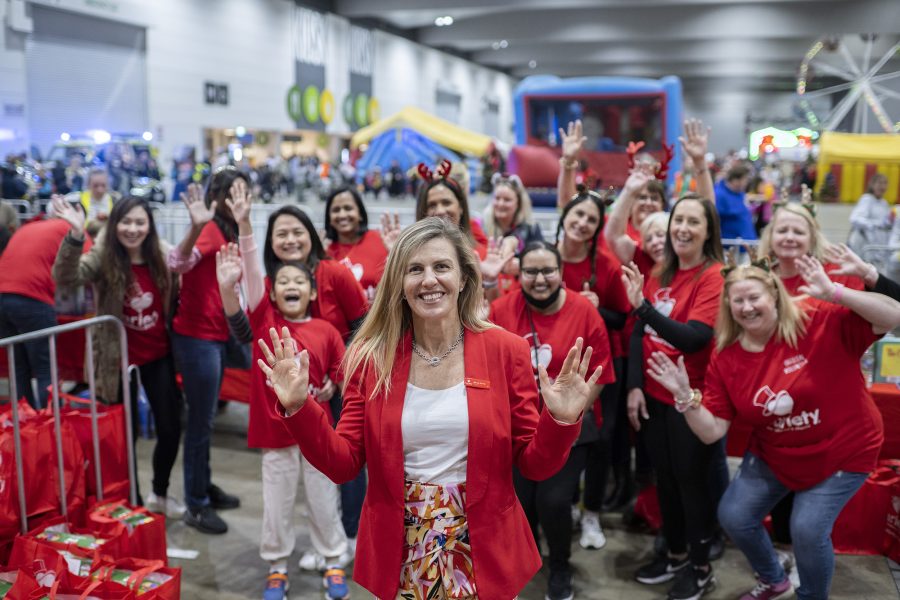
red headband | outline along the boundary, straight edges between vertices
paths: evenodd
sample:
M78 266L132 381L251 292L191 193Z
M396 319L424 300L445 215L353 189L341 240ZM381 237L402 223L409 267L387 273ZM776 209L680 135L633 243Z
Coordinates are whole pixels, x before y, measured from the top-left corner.
M438 178L441 179L446 179L450 174L452 166L451 162L444 158L436 169ZM434 174L424 162L419 164L417 170L422 179L430 183L435 179Z
M674 145L664 145L663 146L664 157L657 166L655 170L655 175L658 180L665 180L668 174L669 165L674 155ZM645 142L640 141L638 142L629 142L626 151L628 158L628 167L631 171L635 166L635 155L645 146Z

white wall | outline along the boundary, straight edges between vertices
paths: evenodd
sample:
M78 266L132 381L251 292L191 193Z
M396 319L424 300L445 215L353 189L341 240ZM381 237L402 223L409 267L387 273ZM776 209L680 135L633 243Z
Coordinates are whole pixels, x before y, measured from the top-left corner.
M7 20L16 18L11 13L17 10L20 15L24 12L23 5L16 6L3 0L0 4L0 161L9 153L26 151L29 145L27 111L27 83L25 73L25 57L24 46L26 34L14 31L7 27ZM19 114L15 112L21 105L25 110Z

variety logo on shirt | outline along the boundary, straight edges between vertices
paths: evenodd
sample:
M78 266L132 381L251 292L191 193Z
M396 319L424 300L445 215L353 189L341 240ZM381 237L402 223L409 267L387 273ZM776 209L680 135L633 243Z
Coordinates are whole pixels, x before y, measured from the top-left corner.
M126 291L126 296L125 303L135 314L124 314L124 323L128 328L140 331L146 331L155 327L159 319L159 314L155 310L147 314L143 313L154 304L154 297L152 292L144 292L137 280L135 280Z
M783 416L790 414L794 404L793 399L787 391L783 390L775 394L768 385L767 385L758 390L753 400L753 406L763 407L763 416L768 416L772 415Z
M529 333L523 337L531 344L531 353L532 366L536 371L540 365L547 369L552 359L552 347L546 343L538 345L540 341L537 339L531 340L533 334Z
M812 411L805 410L793 416L794 401L790 394L784 389L776 393L767 385L759 389L753 399L753 405L762 408L763 416L774 416L778 417L766 426L773 433L794 432L808 429L821 423L820 412L818 408ZM795 357L784 362L793 361L799 357ZM800 364L796 362L791 364Z
M655 292L653 299L654 308L664 316L669 317L675 308L676 300L670 296L671 292L671 287L661 288ZM645 333L653 337L655 342L666 346L673 347L665 340L658 336L657 332L649 325L645 325Z

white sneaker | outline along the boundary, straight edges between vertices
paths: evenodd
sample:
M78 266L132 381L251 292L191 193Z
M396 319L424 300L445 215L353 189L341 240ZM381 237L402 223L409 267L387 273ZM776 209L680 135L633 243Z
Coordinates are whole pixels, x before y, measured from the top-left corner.
M302 570L311 571L325 571L328 566L336 566L340 568L344 568L353 560L353 556L349 551L342 554L330 565L326 564L325 557L312 550L308 550L302 555L299 561L299 566Z
M580 545L586 549L602 549L606 544L606 538L602 530L597 513L586 511L581 519L581 528Z
M150 512L164 515L168 518L175 519L179 519L184 515L186 508L176 497L164 497L158 496L151 491L145 502L145 508Z

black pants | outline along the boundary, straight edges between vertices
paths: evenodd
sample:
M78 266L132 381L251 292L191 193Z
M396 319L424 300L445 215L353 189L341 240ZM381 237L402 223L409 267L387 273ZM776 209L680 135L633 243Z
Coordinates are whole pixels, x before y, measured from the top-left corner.
M181 422L184 403L182 395L176 383L173 355L169 354L162 358L139 367L141 382L145 390L154 418L157 439L152 458L153 475L152 486L153 492L158 496L166 496L170 480L170 476L178 454L182 430ZM132 422L134 439L138 437L139 423L137 404L137 379L132 379L131 385Z
M709 550L714 530L717 506L710 488L710 477L714 448L705 444L691 431L683 415L677 412L674 407L647 396L647 407L650 418L642 425L646 432L644 437L657 477L657 488L663 523L663 531L672 554L683 554L689 550L691 563L700 567L708 564Z
M366 470L362 469L355 479L340 485L341 512L342 525L348 538L357 538L361 511L367 488L367 481ZM329 403L335 423L339 421L342 409L342 396L339 388L332 397Z
M625 410L620 410L620 383L623 379L623 363L621 359L614 359L613 363L616 377L616 381L605 385L600 395L600 400L602 415L602 423L599 429L599 439L595 442L588 444L588 453L586 459L583 504L585 510L599 513L604 499L610 468L613 462L614 451L614 433L619 424L626 414Z
M571 501L578 487L581 473L585 466L588 450L586 443L572 448L568 460L559 472L548 479L538 482L527 479L514 466L513 479L517 496L528 519L536 540L538 539L537 528L539 524L547 543L549 552L549 566L551 571L568 570L571 551L572 534Z

